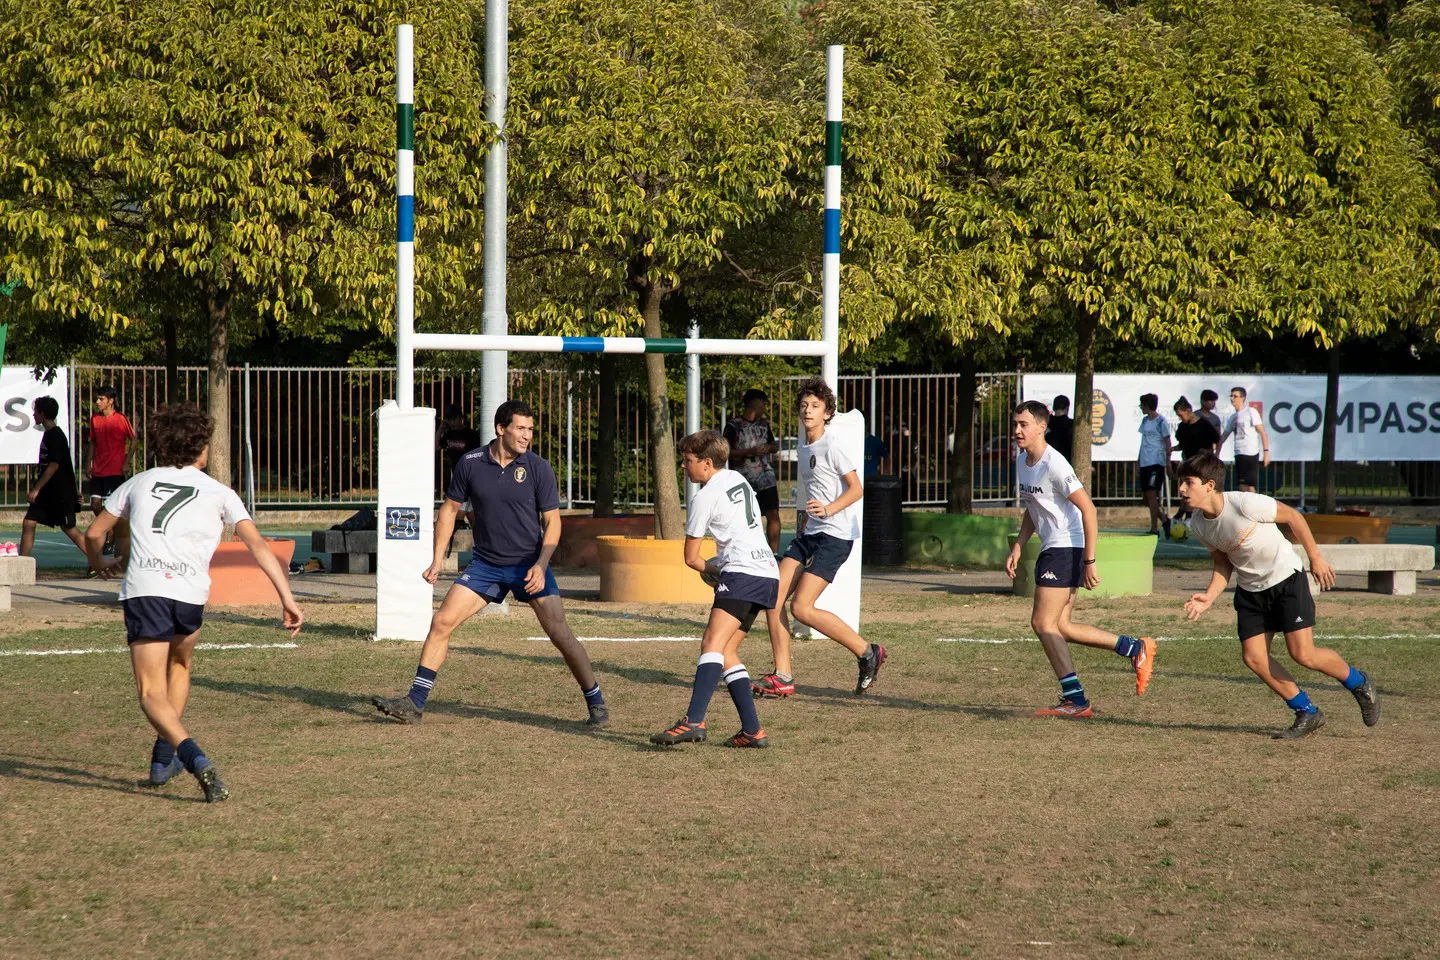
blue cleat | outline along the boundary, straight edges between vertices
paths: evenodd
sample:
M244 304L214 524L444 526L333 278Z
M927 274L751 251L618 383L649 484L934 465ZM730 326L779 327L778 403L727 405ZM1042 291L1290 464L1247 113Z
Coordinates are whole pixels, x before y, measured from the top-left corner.
M153 786L163 786L185 769L178 756L174 756L168 764L151 763L150 768L149 783Z

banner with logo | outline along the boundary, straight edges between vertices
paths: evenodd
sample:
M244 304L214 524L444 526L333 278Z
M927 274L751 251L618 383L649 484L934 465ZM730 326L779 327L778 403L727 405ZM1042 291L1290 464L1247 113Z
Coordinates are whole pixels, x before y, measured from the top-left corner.
M1139 453L1140 395L1153 392L1159 399L1159 411L1174 427L1179 421L1172 406L1183 394L1199 412L1201 391L1211 389L1219 395L1216 411L1224 425L1235 411L1229 397L1231 387L1245 387L1248 405L1260 411L1272 461L1320 461L1326 382L1323 376L1285 375L1131 375L1095 374L1091 427L1093 461L1134 461ZM1440 461L1440 377L1346 376L1340 378L1335 457L1340 461ZM1075 376L1066 374L1028 374L1022 377L1022 397L1050 405L1059 394L1074 399ZM1233 438L1221 449L1224 460L1233 460Z
M68 372L64 367L57 370L53 382L49 383L36 379L29 368L0 368L0 463L37 463L43 429L32 417L32 403L36 398L49 395L58 402L59 412L56 423L65 431L73 452L76 445L70 423Z

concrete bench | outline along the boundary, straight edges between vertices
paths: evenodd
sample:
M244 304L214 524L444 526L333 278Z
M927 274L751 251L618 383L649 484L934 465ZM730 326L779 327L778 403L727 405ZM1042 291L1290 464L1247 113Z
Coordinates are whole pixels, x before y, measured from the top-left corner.
M1426 546L1397 544L1319 544L1318 548L1325 559L1339 573L1367 573L1369 592L1393 595L1415 595L1417 573L1433 570L1435 563L1435 548ZM1302 548L1298 544L1293 546L1308 571L1309 564Z
M327 553L331 556L330 571L337 573L370 574L375 572L379 533L373 530L349 531L324 530L311 532L311 552ZM459 553L473 550L473 534L470 529L454 531L449 551L442 566L442 573L457 573Z
M36 562L34 557L20 557L0 557L0 611L9 611L12 605L12 586L33 586L36 582Z

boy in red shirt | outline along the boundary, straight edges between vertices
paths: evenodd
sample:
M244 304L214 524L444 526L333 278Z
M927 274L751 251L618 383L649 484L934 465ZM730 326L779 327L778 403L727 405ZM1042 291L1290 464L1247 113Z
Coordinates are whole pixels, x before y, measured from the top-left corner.
M90 480L90 501L93 514L98 517L108 496L119 488L125 479L124 472L130 456L130 442L136 438L134 427L126 417L116 409L117 392L113 386L103 386L97 390L95 402L96 412L89 420ZM116 549L112 539L106 541L104 553L113 555ZM128 537L122 529L119 536L123 540L121 554L128 545Z

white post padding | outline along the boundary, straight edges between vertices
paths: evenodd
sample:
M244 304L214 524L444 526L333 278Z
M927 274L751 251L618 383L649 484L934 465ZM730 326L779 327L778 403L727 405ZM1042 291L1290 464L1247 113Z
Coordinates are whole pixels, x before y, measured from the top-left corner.
M823 591L816 604L820 608L834 613L853 629L860 632L861 575L863 535L856 538L849 557L830 586ZM835 416L826 429L828 433L834 433L842 448L859 467L857 471L863 484L863 472L866 425L864 415L855 409ZM856 512L856 525L863 532L864 497L851 508Z
M376 576L376 640L425 640L433 609L433 587L421 576L432 560L434 532L434 458L435 410L428 408L402 409L394 400L386 400L377 413L379 424L378 550Z

